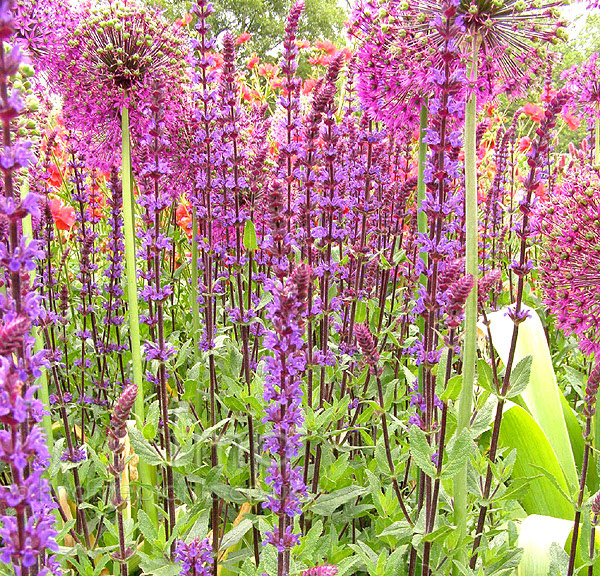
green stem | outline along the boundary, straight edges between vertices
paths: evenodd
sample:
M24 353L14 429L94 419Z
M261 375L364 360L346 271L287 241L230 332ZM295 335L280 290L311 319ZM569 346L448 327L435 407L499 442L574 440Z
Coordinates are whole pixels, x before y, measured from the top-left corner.
M426 194L426 185L424 179L424 172L427 159L427 143L424 141L426 133L428 114L427 102L425 101L421 104L420 117L418 155L417 205L417 224L418 232L423 235L427 233L427 215L421 209L422 203L424 202ZM418 370L419 392L423 393L424 372L422 363ZM421 336L424 336L424 318L420 315L417 322ZM427 270L427 252L421 250L420 257L424 264L424 270ZM423 273L420 277L419 282L422 286L427 286L427 276Z
M53 444L52 421L50 413L48 382L47 373L43 369L37 383L38 387L37 394L40 400L46 409L46 413L42 418L42 424L46 437L46 444L51 455L53 451ZM44 349L44 342L40 330L36 327L32 327L32 331L35 337L34 353ZM23 234L33 240L33 232L31 216L27 216L22 220ZM21 188L21 198L24 199L29 192L29 183L28 176L25 176ZM30 281L32 285L35 280L35 270L30 273Z
M595 138L594 159L594 163L596 166L600 165L600 117L597 116L595 126Z
M192 334L194 345L194 358L198 361L199 355L199 344L200 318L198 298L198 257L199 255L197 239L198 233L198 223L195 209L192 208L193 213L192 218L192 241L191 264L192 268L191 273L192 284L190 292L192 315Z
M473 276L474 284L465 306L465 326L463 350L463 380L458 402L458 411L457 434L469 426L471 415L477 353L477 288L478 266L478 228L477 205L476 136L476 97L473 93L466 105L465 116L464 148L465 158L465 216L466 238L466 273ZM454 514L460 537L459 542L466 536L467 528L468 499L467 482L467 462L454 479ZM471 79L475 80L477 76L478 39L474 37L471 58ZM467 546L462 545L461 559L465 564L468 553Z
M134 407L134 413L139 426L144 420L144 401L143 378L140 338L138 306L138 291L136 269L135 230L134 205L131 178L131 162L129 116L128 109L123 106L122 113L122 175L124 236L127 286L127 299L133 372L133 381L137 386L137 395ZM158 526L158 517L156 508L154 504L154 492L152 488L154 485L152 468L140 459L138 467L140 481L142 485L142 498L144 510L157 528Z

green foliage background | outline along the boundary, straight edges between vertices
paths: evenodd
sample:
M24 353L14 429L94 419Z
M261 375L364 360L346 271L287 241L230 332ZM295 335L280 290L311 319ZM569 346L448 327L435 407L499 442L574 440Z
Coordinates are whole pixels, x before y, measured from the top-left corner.
M231 30L235 36L247 31L252 34L252 49L263 57L275 52L282 41L288 13L293 3L293 0L212 0L215 11L209 21L216 36L226 30ZM344 40L344 24L349 13L334 0L305 0L305 8L300 22L298 38L308 40L327 39L338 44ZM188 12L193 3L186 0L155 0L151 3L164 7L170 16L178 17Z

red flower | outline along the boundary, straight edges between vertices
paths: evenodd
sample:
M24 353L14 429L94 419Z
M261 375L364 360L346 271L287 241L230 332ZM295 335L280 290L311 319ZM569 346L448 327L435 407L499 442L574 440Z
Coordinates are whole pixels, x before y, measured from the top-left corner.
M247 68L252 70L253 69L259 64L260 60L259 56L254 52L253 52L247 64Z
M320 55L315 57L311 57L307 59L310 64L314 66L317 65L325 66L329 65L330 61L330 57L326 55Z
M236 38L235 43L236 45L240 45L245 43L251 38L251 34L247 32L245 32Z
M304 95L308 95L313 89L317 82L317 80L313 78L309 78L305 80L303 85L302 92Z
M567 110L563 110L561 114L563 119L568 126L572 130L576 130L580 127L581 123L581 119L573 115Z
M547 191L545 183L542 180L538 185L535 191L536 196L541 200L543 201L547 201L548 199Z
M183 229L190 240L191 240L192 236L192 217L189 211L189 207L184 203L180 203L176 210L176 221L178 225Z
M334 55L337 51L337 49L335 45L331 42L327 40L320 41L320 40L316 42L315 41L315 46L319 49L325 52L329 55Z
M527 136L523 136L519 141L518 148L520 152L527 152L530 148L532 143L531 138Z
M270 78L275 77L278 71L278 67L268 63L258 65L258 75L266 78Z
M174 23L177 27L181 27L186 26L192 21L192 15L188 12L184 17L180 19L176 19Z
M70 230L75 222L76 218L75 215L75 211L73 207L65 205L60 198L55 198L51 200L50 207L54 222L58 230Z
M51 163L49 167L50 175L48 182L51 186L56 187L60 187L62 183L63 178L60 170L55 163Z
M523 108L523 113L531 117L532 121L539 123L544 117L545 113L544 109L540 106L535 104L530 103L526 103Z
M224 62L224 58L222 54L217 52L213 53L209 55L213 57L214 63L212 67L212 69L217 69L221 68Z

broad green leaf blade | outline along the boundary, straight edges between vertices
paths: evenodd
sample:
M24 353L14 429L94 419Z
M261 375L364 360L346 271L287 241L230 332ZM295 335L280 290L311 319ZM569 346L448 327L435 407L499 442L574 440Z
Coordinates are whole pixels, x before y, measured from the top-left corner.
M536 311L524 305L530 316L520 324L514 361L515 365L528 355L532 356L530 383L520 396L545 435L556 455L568 484L575 486L579 483L573 454L560 400L560 395L543 326ZM514 324L507 314L507 309L505 308L489 315L490 327L494 346L504 363L507 361Z
M529 516L522 521L519 533L518 546L523 549L523 555L517 571L517 576L548 576L551 562L564 563L568 558L573 530L573 521L534 514ZM576 555L575 570L583 565L580 553ZM600 576L600 563L596 562L593 572L593 576ZM600 545L600 531L596 535L596 551ZM587 568L582 573L587 575Z
M512 479L525 478L531 478L540 475L539 468L542 468L555 477L558 484L564 492L569 493L563 472L552 447L540 427L529 413L518 405L508 403L503 416L499 439L499 446L517 450L516 460L512 472ZM526 495L521 498L521 504L528 514L540 514L567 519L572 519L574 515L574 510L571 504L563 495L547 478L540 477L532 479L529 490Z
M523 520L519 533L518 546L524 550L520 564L517 570L517 576L547 576L551 561L550 550L553 543L557 543L563 550L574 524L568 520L533 514Z

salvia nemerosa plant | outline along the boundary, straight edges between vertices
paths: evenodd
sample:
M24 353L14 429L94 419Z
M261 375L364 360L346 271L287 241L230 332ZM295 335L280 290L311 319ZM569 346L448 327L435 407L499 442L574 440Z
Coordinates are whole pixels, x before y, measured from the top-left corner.
M43 350L35 351L35 333L45 322L39 296L31 282L31 274L37 267L36 258L42 256L38 242L23 234L24 220L41 216L38 199L32 192L19 199L16 176L33 161L27 142L14 139L11 127L14 121L25 108L18 91L12 89L11 79L17 72L22 61L22 53L16 44L12 45L14 8L13 2L3 0L0 4L0 97L3 143L1 164L3 193L0 206L0 217L5 234L0 247L0 257L4 290L0 296L0 418L3 428L0 432L0 460L5 464L8 478L0 490L0 555L2 562L13 567L15 574L26 576L34 574L60 574L60 568L47 551L56 549L53 509L48 480L43 476L50 458L45 437L40 424L44 409L36 394L36 381L47 364Z
M504 423L520 325L538 293L564 332L587 357L596 351L596 173L589 160L590 145L570 146L572 160L558 159L556 117L582 100L595 111L593 73L566 77L572 92L553 91L545 50L563 35L556 2L362 1L356 7L350 35L358 41L354 55L329 43L303 41L303 3L292 5L277 65L248 56L247 37L209 28L214 6L202 0L174 23L139 0L101 0L89 3L15 2L14 26L9 2L0 2L4 145L0 240L1 455L0 526L2 560L18 575L57 573L54 516L63 527L64 565L83 573L87 564L119 574L174 573L209 576L225 573L320 576L374 573L430 576L471 569L485 571L518 558L513 521L518 495L499 500L521 455L504 449ZM577 549L594 554L599 497L585 503L586 493L595 492L593 427L598 376L594 366L585 389L583 458L568 571L575 574ZM509 354L503 363L494 349L489 311L510 302ZM64 102L26 117L22 100L7 91L12 81L25 90L56 92ZM546 78L541 106L530 104L503 119L504 104L537 78ZM33 129L40 122L37 165L15 137ZM20 49L37 66L19 75ZM487 347L476 347L477 316ZM589 544L586 519L590 503L592 516ZM318 62L304 82L306 62Z

